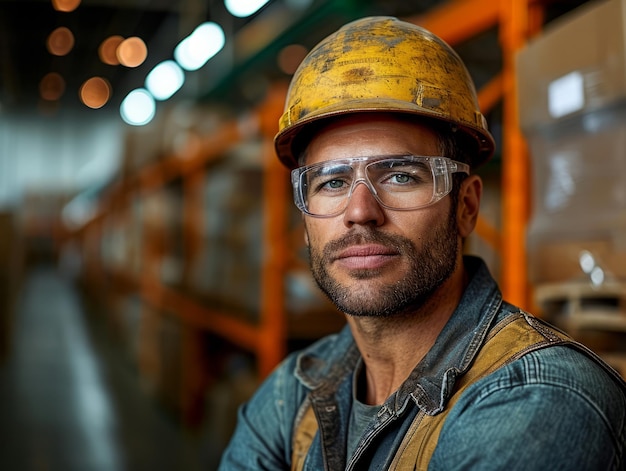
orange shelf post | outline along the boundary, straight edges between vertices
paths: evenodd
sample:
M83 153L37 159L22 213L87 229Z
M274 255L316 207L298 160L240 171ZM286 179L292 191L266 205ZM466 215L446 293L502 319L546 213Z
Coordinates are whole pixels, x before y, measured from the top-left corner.
M440 6L434 7L425 14L412 17L407 20L423 27L440 37L451 45L457 44L480 33L497 24L499 20L500 6L498 0L456 0L444 3Z
M284 358L287 348L287 315L285 305L286 296L284 275L289 255L287 251L290 246L288 240L287 205L291 202L288 172L276 158L273 143L273 136L277 131L276 124L282 112L286 89L279 85L270 91L266 103L260 108L258 113L264 138L263 147L263 212L264 216L263 231L263 246L265 253L261 281L259 357L258 361L259 375L263 379Z
M502 0L500 39L503 52L503 84L504 90L503 115L502 188L503 210L502 247L502 291L509 301L523 308L528 308L527 266L525 237L529 210L529 163L525 143L519 127L514 55L524 44L528 29L528 0Z

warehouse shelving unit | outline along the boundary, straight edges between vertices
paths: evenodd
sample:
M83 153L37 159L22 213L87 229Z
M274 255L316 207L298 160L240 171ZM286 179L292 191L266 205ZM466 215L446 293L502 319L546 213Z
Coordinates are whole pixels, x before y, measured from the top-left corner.
M174 316L180 324L180 343L181 387L179 405L186 420L193 422L203 391L207 384L207 365L201 332L210 332L253 354L256 359L259 378L265 377L287 352L289 324L285 303L285 274L294 261L291 253L302 240L301 234L290 229L288 209L291 203L288 175L275 158L272 141L283 105L286 88L285 84L276 84L261 104L244 116L227 118L209 134L191 137L176 153L163 156L126 176L110 188L101 199L97 215L73 234L80 244L84 262L83 280L86 287L99 287L91 293L96 297L103 294L100 287L109 286L111 291L137 294L145 306L139 320L139 338L136 349L140 373L149 376L159 370L154 341L150 340L163 313ZM199 254L203 245L201 224L203 219L202 188L207 167L234 146L249 139L258 139L262 151L263 223L259 241L263 253L258 304L258 319L252 322L215 307L193 295L179 285L165 283L162 276L165 251L172 249L164 234L165 227L153 227L145 223L145 199L171 185L176 184L181 206L179 224L184 251L177 254L182 281L190 279L190 264ZM484 31L498 27L503 64L501 72L479 91L480 106L485 113L502 102L502 166L501 183L503 203L501 225L481 217L476 232L499 256L501 263L501 285L507 299L523 307L530 303L526 269L525 232L529 211L529 171L528 156L517 118L514 54L542 26L544 0L452 0L423 15L409 19L433 31L454 46ZM139 261L132 271L107 267L102 261L102 241L110 230L128 230L142 211L144 220L139 237L140 252L126 258Z
M139 373L150 383L167 376L159 354L159 334L165 316L173 317L179 322L180 366L180 397L174 400L187 422L195 422L212 366L206 363L203 332L211 333L254 355L259 376L264 377L285 356L290 336L306 340L310 329L312 338L337 329L344 321L326 305L319 307L327 312L320 322L327 322L329 326L309 325L290 322L285 303L285 272L300 262L291 254L293 245L302 245L303 238L301 232L290 230L289 211L291 199L287 172L273 156L274 127L282 111L286 84L276 84L263 103L243 116L226 119L211 134L191 139L178 154L165 155L120 179L100 198L98 213L72 236L79 241L84 262L82 282L91 296L106 303L107 321L132 344ZM260 208L263 215L262 232L257 237L257 244L262 247L263 259L259 274L258 318L253 319L221 307L189 290L190 266L202 249L202 226L206 210L202 203L205 178L212 165L231 149L246 140L259 141L263 195ZM143 302L138 322L131 334L115 304L129 294L134 294ZM173 210L176 220L157 207L167 191L174 191L180 206ZM164 276L172 250L176 250L175 265L179 276ZM172 225L177 228L178 234L171 236ZM127 239L136 237L135 243L129 244Z

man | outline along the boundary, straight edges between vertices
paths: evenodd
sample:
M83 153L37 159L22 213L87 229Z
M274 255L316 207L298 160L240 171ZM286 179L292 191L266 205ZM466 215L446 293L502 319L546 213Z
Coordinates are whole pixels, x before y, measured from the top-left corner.
M444 42L417 26L386 17L372 17L350 23L317 45L304 60L292 81L276 141L277 156L292 170L295 202L302 211L312 272L319 286L347 317L347 328L286 359L264 383L251 400L240 409L238 426L221 462L221 470L279 469L336 470L393 469L594 470L625 469L626 386L617 374L583 346L502 300L500 292L481 259L462 256L462 240L474 231L483 187L480 178L470 172L493 154L494 142L478 109L474 87L461 60Z

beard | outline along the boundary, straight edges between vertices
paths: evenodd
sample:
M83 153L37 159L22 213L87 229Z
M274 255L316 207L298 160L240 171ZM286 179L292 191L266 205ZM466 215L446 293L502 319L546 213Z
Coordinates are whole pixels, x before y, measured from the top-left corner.
M446 219L430 232L421 247L417 248L413 241L402 236L383 233L370 226L363 226L362 230L351 233L344 237L330 242L319 251L309 245L309 255L311 271L317 284L339 310L348 315L360 317L388 317L408 314L420 308L453 273L457 266L458 236L455 211L452 207ZM357 282L355 287L346 286L330 275L328 270L334 253L354 245L367 243L380 244L393 249L402 259L407 261L409 265L406 275L400 280L374 288L372 283L365 283L366 280L375 279L382 270L374 269L354 270L350 276Z

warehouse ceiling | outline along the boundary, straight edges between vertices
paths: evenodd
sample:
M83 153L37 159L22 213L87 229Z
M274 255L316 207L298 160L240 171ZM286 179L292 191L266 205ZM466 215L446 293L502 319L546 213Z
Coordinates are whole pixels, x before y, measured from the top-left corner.
M202 22L209 20L222 24L228 38L240 36L240 43L244 40L243 53L232 50L213 65L207 65L189 93L204 97L233 84L233 79L258 69L268 76L281 76L276 64L277 47L292 41L303 43L308 47L348 20L366 14L388 14L401 17L417 15L441 4L446 0L273 0L254 16L244 19L232 17L225 9L222 0L83 0L73 12L62 12L54 10L51 0L0 0L0 111L35 110L50 104L40 98L40 84L43 77L50 72L58 73L65 81L63 95L52 105L62 108L82 107L77 92L86 79L96 76L105 78L111 86L112 96L107 106L116 108L128 92L143 85L147 73L159 62L171 58L175 45ZM146 43L148 52L145 62L136 67L103 64L97 52L103 40L112 35L127 37L138 36ZM51 32L61 26L68 28L74 36L74 46L68 54L57 57L48 51L46 41ZM464 52L470 61L491 62L486 68L499 66L494 41L482 42ZM555 0L550 2L553 17L583 2L578 0ZM272 23L268 18L281 18ZM256 27L265 23L265 30ZM266 30L273 27L272 35Z
M66 82L62 105L71 106L80 104L76 93L83 82L90 77L99 76L106 78L111 84L114 97L120 98L131 89L142 85L147 70L172 54L170 49L183 36L184 18L182 1L108 0L83 0L73 12L54 11L51 0L2 0L0 4L0 68L1 100L4 108L29 108L39 102L39 82L49 72L59 73ZM149 48L146 61L138 67L130 68L119 65L106 65L99 58L98 49L103 40L112 35L119 35L125 38L135 36L142 38ZM67 27L73 34L75 43L73 48L66 56L55 56L48 51L46 43L50 33L58 27Z
M65 91L60 101L62 106L80 106L77 94L82 83L90 77L101 76L109 82L113 91L112 104L116 105L130 90L142 86L146 75L157 63L172 58L174 46L200 23L211 20L221 24L227 35L234 35L248 25L278 10L279 3L308 5L308 11L315 11L323 4L337 4L343 10L356 11L371 6L376 10L402 14L406 9L404 0L366 1L295 1L273 0L254 16L244 19L236 18L226 12L222 0L82 0L76 9L70 12L55 11L51 0L0 0L0 103L4 109L27 109L40 104L39 88L42 77L51 72L59 73L65 81ZM103 40L112 35L125 37L138 36L147 44L148 57L140 66L132 68L119 65L106 65L99 59L98 50ZM55 56L47 49L47 37L58 27L67 27L74 36L74 47L66 56ZM295 11L286 20L301 20L296 15L307 16L307 11ZM438 2L433 0L420 2L426 7ZM385 7L375 7L378 2Z

